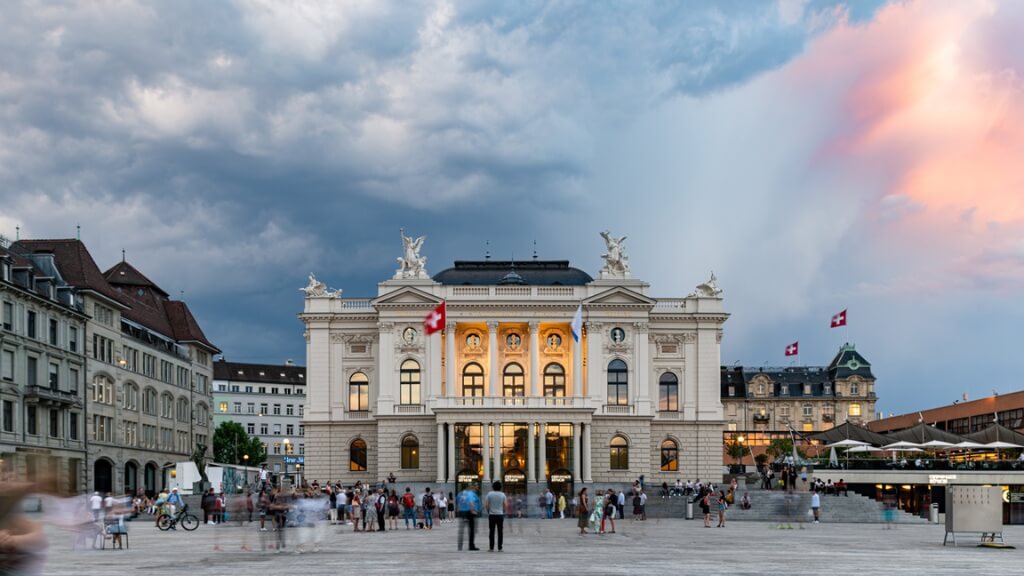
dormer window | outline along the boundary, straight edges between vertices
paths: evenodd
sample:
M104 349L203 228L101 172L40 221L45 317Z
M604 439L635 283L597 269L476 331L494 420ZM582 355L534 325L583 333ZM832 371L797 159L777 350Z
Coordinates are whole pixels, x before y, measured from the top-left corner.
M11 282L11 271L10 264L5 261L2 262L0 262L0 271L2 271L2 280L6 282Z
M803 387L803 394L806 396L810 396L812 393L812 388L810 384L805 383Z
M859 395L859 386L857 382L851 382L850 387L850 395L853 396Z

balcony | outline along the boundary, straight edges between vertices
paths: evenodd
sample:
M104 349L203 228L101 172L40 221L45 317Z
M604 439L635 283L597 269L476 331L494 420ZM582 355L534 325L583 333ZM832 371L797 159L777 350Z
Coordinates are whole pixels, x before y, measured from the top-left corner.
M631 415L635 413L635 407L632 405L604 405L602 413L606 415Z
M834 416L831 414L822 414L822 421L825 422L831 422L834 420Z
M769 421L770 417L768 414L753 414L753 421L756 423L766 423Z
M420 404L398 404L393 406L393 410L395 414L401 414L405 415L410 414L419 415L425 413L425 407Z
M435 398L430 401L430 407L434 410L483 408L481 409L503 409L516 408L539 409L562 408L571 409L589 409L589 398L581 397L525 397L521 396L507 397L502 396L496 397L478 397L447 397Z
M81 400L77 393L35 385L30 385L25 388L24 398L28 401L34 401L40 404L45 404L54 406L67 407L80 404Z

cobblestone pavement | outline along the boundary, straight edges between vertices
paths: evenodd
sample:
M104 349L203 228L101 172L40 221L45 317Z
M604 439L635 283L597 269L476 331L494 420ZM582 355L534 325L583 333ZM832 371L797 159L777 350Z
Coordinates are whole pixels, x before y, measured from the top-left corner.
M778 573L791 575L831 573L842 574L1017 574L1024 556L1023 550L997 550L976 548L977 536L965 537L960 548L942 547L943 527L935 525L909 525L886 531L878 524L834 524L806 525L805 529L780 530L773 524L740 521L723 528L704 529L700 521L669 520L621 521L616 534L580 536L573 520L529 520L514 520L506 527L505 552L487 552L486 520L479 523L478 552L456 551L456 524L441 524L431 531L391 531L383 533L353 533L350 527L328 526L320 552L296 553L299 529L286 530L287 552L259 551L261 544L270 545L277 535L252 528L202 526L194 532L158 532L150 522L131 522L130 550L71 550L69 533L49 528L51 546L43 574L85 576L89 575L170 574L192 576L234 574L300 574L304 576L327 574L530 574L608 574L639 575L670 574L731 575ZM1024 546L1024 526L1007 526L1006 543ZM242 551L243 536L255 551ZM213 550L217 540L224 551Z

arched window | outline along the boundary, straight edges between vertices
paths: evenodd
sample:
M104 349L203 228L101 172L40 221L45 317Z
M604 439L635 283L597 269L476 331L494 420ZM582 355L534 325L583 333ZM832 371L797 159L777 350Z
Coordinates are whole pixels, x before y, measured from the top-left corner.
M564 397L566 394L566 380L564 367L557 363L551 363L546 366L544 370L543 381L543 395L549 397Z
M157 415L157 393L155 389L151 388L146 388L143 393L142 398L142 409L145 414L153 415Z
M177 404L177 421L187 423L190 421L190 416L189 403L187 399L183 398L179 398Z
M629 470L629 464L628 443L624 437L616 435L612 439L610 445L610 470Z
M521 397L525 396L525 388L524 371L521 365L517 363L510 363L505 367L503 375L503 396L510 397Z
M207 405L201 402L196 405L196 424L202 426L209 426L209 411Z
M675 441L671 439L665 439L661 445L661 471L678 471L678 447Z
M400 403L404 405L417 405L421 403L420 390L421 375L420 366L417 361L409 359L403 362L400 369Z
M410 434L403 438L401 444L401 469L419 469L419 445L418 440L415 436Z
M349 407L349 411L356 412L363 412L368 411L369 407L368 394L369 388L367 375L362 372L356 372L350 378L349 384L350 390Z
M463 396L468 397L480 397L484 396L484 372L481 365L474 362L466 365L463 371L462 384Z
M627 365L621 359L615 359L610 362L608 366L608 397L607 401L608 405L628 405L628 374Z
M666 372L659 378L659 411L678 411L678 378L673 372Z
M134 411L138 410L138 404L139 394L138 387L133 383L129 382L124 384L123 389L122 408L126 410Z
M168 393L161 394L161 417L164 418L170 419L174 417L174 396Z
M367 471L367 446L364 440L360 439L355 439L350 445L350 471Z

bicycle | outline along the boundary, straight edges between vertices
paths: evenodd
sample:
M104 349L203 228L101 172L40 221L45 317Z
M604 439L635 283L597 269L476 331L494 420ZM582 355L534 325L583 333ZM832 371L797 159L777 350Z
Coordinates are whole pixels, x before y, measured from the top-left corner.
M193 514L187 512L188 506L184 506L173 516L165 513L160 515L157 519L157 527L162 531L173 529L179 522L183 528L188 531L194 531L200 524L198 517Z

